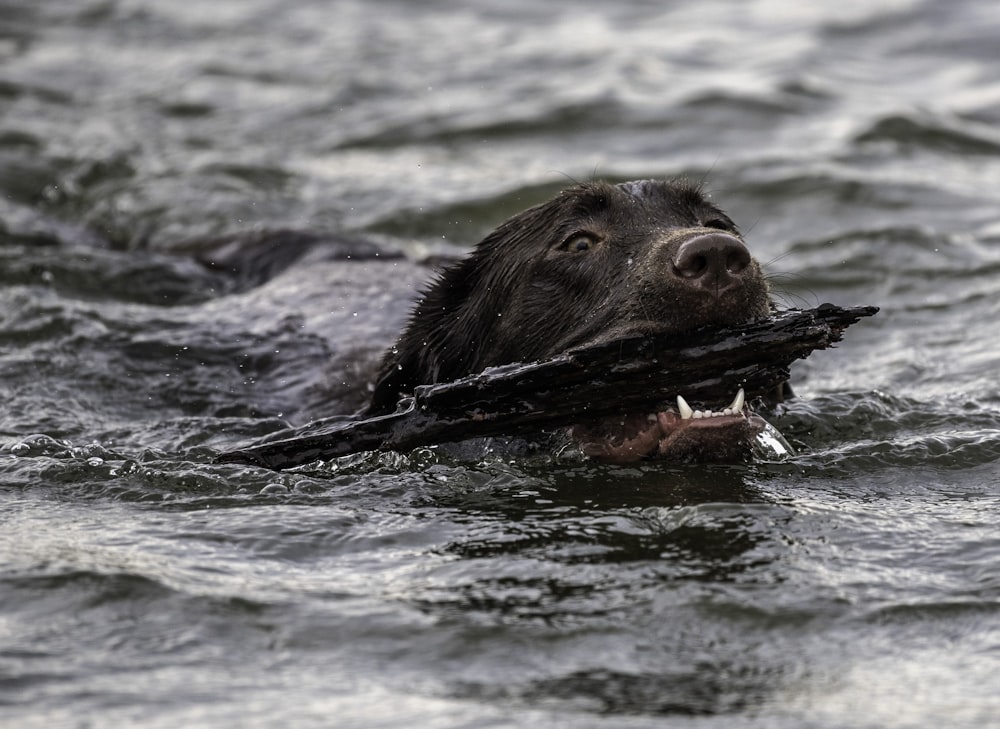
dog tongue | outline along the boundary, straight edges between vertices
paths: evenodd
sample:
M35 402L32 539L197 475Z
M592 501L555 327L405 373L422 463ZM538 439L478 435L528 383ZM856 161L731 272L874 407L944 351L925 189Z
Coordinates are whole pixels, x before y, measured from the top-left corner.
M659 440L654 457L679 461L696 461L729 462L746 460L753 451L754 438L769 426L764 419L754 413L739 413L732 415L713 414L698 418L682 419L675 412L665 411L657 414L657 423L663 435Z
M618 418L609 418L594 424L574 426L571 432L574 439L578 441L583 452L587 455L597 459L615 462L626 462L635 461L656 452L660 440L664 434L659 421L659 415L644 415L634 414Z

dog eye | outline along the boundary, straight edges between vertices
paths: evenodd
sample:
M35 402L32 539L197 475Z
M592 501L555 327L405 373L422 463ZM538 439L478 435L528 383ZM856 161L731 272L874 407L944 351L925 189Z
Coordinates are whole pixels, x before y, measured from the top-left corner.
M598 240L596 236L590 233L579 232L570 235L562 245L560 249L571 252L584 252L590 250L593 246L597 244Z

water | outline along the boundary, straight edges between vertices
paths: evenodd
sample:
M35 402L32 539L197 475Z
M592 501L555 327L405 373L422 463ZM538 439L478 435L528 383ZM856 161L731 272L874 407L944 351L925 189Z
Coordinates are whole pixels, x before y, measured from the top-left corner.
M994 340L1000 309L1000 83L996 78L1000 9L976 1L809 4L772 2L499 3L221 0L203 6L163 0L0 0L0 726L655 727L1000 727L1000 467L1000 352ZM365 236L401 246L415 256L465 248L508 215L594 174L614 180L677 175L702 180L742 227L785 304L879 304L883 312L851 329L842 345L795 365L797 399L773 418L799 455L740 467L606 466L541 458L456 460L430 448L403 455L362 455L285 474L210 463L218 450L330 412L345 358L388 345L406 312L404 296L420 277L395 271L392 290L368 287L319 250L262 282L209 271L193 261L190 241L237 232L281 227Z

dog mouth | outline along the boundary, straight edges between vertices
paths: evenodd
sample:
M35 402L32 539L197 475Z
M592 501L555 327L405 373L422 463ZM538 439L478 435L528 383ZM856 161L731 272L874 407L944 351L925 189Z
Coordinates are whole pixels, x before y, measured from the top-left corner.
M617 416L590 423L573 426L571 434L585 454L596 459L614 462L630 462L645 459L658 459L686 462L728 462L748 460L753 453L755 441L762 436L774 438L770 431L786 446L780 436L766 421L748 406L744 390L740 388L730 404L720 409L694 409L683 396L678 395L675 408L665 408L652 413Z

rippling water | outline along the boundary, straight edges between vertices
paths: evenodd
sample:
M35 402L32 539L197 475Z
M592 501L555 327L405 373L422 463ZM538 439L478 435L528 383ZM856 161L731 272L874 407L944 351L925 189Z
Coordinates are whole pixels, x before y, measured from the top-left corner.
M975 1L802 4L786 0L592 3L217 0L207 6L161 0L0 0L0 725L18 726L650 727L655 726L1000 727L1000 351L995 340L1000 310L1000 45L1000 9ZM508 215L579 179L687 176L705 183L742 227L784 304L879 304L883 312L851 329L842 345L795 366L796 399L773 418L799 453L788 461L736 467L612 466L534 459L455 460L431 448L404 455L361 455L284 474L211 463L218 450L329 413L346 360L387 346L406 312L405 295L423 275L401 266L387 289L359 282L336 256L344 236L373 238L418 256L464 249ZM197 264L198 241L243 231L285 228L331 236L297 261L235 276Z

